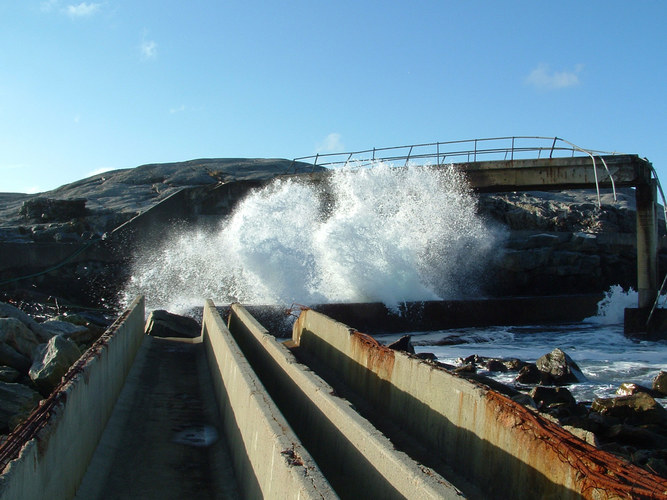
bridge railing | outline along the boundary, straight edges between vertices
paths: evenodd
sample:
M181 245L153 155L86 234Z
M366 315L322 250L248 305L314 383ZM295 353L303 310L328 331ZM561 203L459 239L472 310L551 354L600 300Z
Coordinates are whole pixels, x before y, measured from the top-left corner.
M527 159L578 156L606 155L615 153L583 149L559 137L523 136L511 136L418 144L361 150L357 151L336 153L319 153L315 155L294 158L293 162L307 162L316 167L336 168L351 165L357 167L363 167L382 162L393 164L420 164L467 163L481 161Z

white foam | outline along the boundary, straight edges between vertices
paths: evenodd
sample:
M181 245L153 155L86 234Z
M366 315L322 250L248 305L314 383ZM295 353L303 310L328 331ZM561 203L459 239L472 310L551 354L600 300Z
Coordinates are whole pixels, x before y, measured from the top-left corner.
M327 188L293 180L278 180L248 196L216 232L187 231L176 235L161 249L136 256L131 279L126 288L125 296L146 295L148 308L163 308L177 312L202 304L205 298L213 298L218 303L240 302L272 304L381 301L392 307L401 302L470 296L479 291L484 269L502 235L486 225L476 213L476 203L462 175L453 168L396 168L379 163L372 168L336 170L330 179Z

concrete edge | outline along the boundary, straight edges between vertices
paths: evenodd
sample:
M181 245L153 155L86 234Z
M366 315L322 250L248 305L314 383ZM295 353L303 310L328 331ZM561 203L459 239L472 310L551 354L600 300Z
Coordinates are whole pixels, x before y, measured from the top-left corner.
M436 472L415 462L403 452L397 451L389 440L369 422L355 411L347 400L333 396L333 388L305 365L300 364L286 346L278 342L241 304L231 304L229 324L235 338L240 335L251 336L255 341L253 346L246 342L243 346L263 351L265 363L274 363L274 369L282 370L288 378L281 377L282 381L291 383L292 389L302 392L308 407L301 407L299 411L307 413L307 423L316 429L310 430L319 436L318 443L327 439L323 434L330 425L316 420L325 418L338 432L335 437L331 437L329 445L324 445L327 460L344 464L351 469L358 470L361 477L358 494L370 491L385 498L392 494L398 497L412 498L418 490L420 498L462 498L463 494ZM350 452L347 447L340 444L341 440L348 442L359 453ZM372 473L361 472L369 465L378 472ZM279 388L281 392L288 392L283 382ZM298 435L303 429L294 427ZM359 461L354 458L363 456L365 460Z
M335 493L308 452L302 445L258 379L225 325L211 300L207 300L204 307L202 326L202 334L223 426L230 450L239 487L245 496L250 498L263 497L299 498L336 498Z
M631 496L635 494L657 499L667 491L667 481L629 464L580 440L557 424L537 414L486 386L455 375L439 366L380 345L372 338L311 309L302 312L294 326L293 342L338 373L348 386L423 441L448 461L452 467L472 480L486 479L479 485L491 496L504 496L509 492L516 498L554 497L563 498Z
M9 438L24 441L18 457L10 462L0 478L0 496L4 500L34 498L72 498L75 494L106 425L144 335L144 298L140 296L69 370L61 383L53 392Z

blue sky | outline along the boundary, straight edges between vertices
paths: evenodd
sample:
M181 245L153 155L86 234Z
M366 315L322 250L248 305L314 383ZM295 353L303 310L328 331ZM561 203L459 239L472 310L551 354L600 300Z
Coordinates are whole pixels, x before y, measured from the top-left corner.
M511 1L285 1L57 0L0 0L0 191L38 193L103 170L206 157L294 157L326 152L429 142L516 135L559 136L586 148L638 154L651 160L667 185L666 101L665 97L667 1Z

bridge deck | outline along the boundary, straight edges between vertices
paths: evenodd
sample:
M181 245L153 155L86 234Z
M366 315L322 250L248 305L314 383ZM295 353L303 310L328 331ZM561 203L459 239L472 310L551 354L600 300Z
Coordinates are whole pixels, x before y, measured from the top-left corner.
M239 498L230 459L223 436L217 436L218 412L205 356L204 347L200 340L169 339L145 336L129 375L77 495L79 499L114 498L172 499L195 498Z

